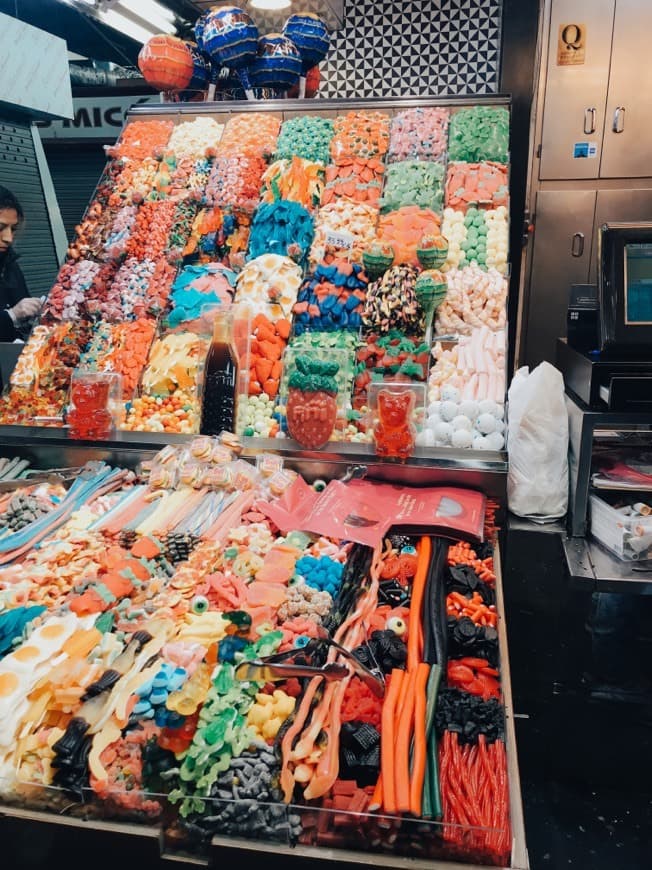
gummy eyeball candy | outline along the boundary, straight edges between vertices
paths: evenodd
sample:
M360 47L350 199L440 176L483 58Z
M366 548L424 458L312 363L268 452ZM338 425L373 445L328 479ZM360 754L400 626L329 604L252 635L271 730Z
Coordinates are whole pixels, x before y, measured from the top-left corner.
M432 428L426 428L417 434L416 441L417 446L426 447L431 447L435 445L435 439L434 434Z
M458 448L467 448L471 446L473 442L473 437L470 429L460 428L453 431L451 441L452 446Z
M398 636L401 636L405 634L407 630L407 626L403 619L396 617L392 617L387 620L386 628L391 631Z
M432 401L428 406L427 411L429 416L440 415L441 401Z
M476 420L475 427L482 435L487 435L495 431L496 427L496 419L491 413L481 413Z
M496 450L501 450L503 447L505 442L504 437L500 432L494 431L485 437L486 445L489 449Z
M464 400L459 404L458 413L467 417L471 420L475 420L480 412L478 402L471 400Z
M488 449L487 440L483 435L476 435L472 441L472 447L475 449Z
M505 429L505 422L501 419L497 419L495 425L495 431L499 433L504 433Z
M451 442L452 430L450 423L446 422L440 422L435 428L434 433L436 441L442 444L448 444Z
M450 401L455 403L459 403L460 399L460 391L455 387L448 384L443 387L441 391L441 395L442 401Z
M457 403L451 400L442 401L439 412L442 420L449 422L453 420L454 417L458 415L458 407Z
M466 415L458 414L452 421L452 426L453 430L465 429L471 431L473 428L471 421Z
M490 399L482 399L478 404L478 414L489 414L497 418L498 414L499 407L496 402Z

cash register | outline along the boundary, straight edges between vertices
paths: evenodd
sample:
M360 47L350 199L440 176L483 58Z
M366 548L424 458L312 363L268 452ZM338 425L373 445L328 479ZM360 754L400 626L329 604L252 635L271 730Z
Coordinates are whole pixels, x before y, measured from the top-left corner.
M571 288L567 320L567 338L557 341L557 365L563 375L566 388L591 408L599 410L652 413L652 222L627 223L614 222L601 225L598 236L598 285L575 285Z

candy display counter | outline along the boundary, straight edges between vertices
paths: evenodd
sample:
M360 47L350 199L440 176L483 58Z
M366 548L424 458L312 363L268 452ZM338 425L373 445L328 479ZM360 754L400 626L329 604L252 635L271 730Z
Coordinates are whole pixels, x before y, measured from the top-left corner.
M375 861L383 865L527 867L502 596L499 531L506 503L504 423L509 151L509 99L322 102L303 112L290 102L158 106L132 109L37 325L18 361L1 404L0 454L10 459L0 493L7 520L0 531L0 812L19 818L158 839L163 857L211 863L234 851L318 860ZM236 432L208 437L227 416Z
M217 440L202 437L157 451L132 445L118 456L115 446L73 445L71 455L46 442L27 459L1 465L8 477L0 494L11 522L0 540L3 753L1 813L14 818L148 838L156 830L164 857L205 862L221 859L227 850L269 852L294 857L359 861L372 850L382 865L465 866L527 867L513 724L495 502L473 488L383 485L358 466L347 468L303 457L301 477L275 454L260 453L248 463ZM322 526L322 500L329 505L328 528ZM400 712L411 702L415 707L403 724ZM371 510L377 522L356 522ZM351 540L339 538L340 521ZM63 466L74 458L87 464Z
M327 359L337 408L327 437L334 452L344 442L374 446L368 394L371 384L406 385L416 398L410 415L418 448L464 450L495 462L505 458L504 406L509 214L509 99L498 97L469 100L322 101L301 112L292 101L134 107L117 144L109 150L107 165L45 306L41 320L19 358L0 406L0 424L64 427L69 406L68 387L72 370L115 371L121 375L124 407L115 411L120 430L194 434L199 432L206 360L215 321L227 309L238 313L237 433L255 448L267 437L292 442L287 415L293 374L300 382L302 357Z

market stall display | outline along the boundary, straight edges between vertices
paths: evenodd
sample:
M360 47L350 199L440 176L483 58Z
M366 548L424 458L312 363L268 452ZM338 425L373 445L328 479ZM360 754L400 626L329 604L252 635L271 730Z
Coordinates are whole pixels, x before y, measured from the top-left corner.
M213 323L210 313L235 301L265 318L249 336L240 367L251 376L241 384L243 413L234 426L240 436L288 438L283 374L296 338L312 332L311 353L319 360L328 333L355 332L356 363L343 359L347 382L338 384L338 416L332 439L373 442L365 424L367 387L371 382L428 382L429 373L445 369L451 349L437 341L459 342L465 380L473 381L473 398L494 400L505 382L492 356L464 355L466 336L474 349L484 328L501 335L506 325L509 222L508 109L480 102L479 106L427 106L411 109L329 109L288 117L276 110L198 112L188 121L181 112L173 121L130 116L117 144L109 150L109 162L45 305L39 329L16 368L37 387L28 403L13 381L2 403L2 421L66 426L67 379L75 365L122 373L126 431L201 431L201 393L197 387ZM127 372L124 355L113 351L125 341L107 329L124 321L142 324L132 332L133 362ZM56 365L56 350L68 325L74 324L75 350L63 366ZM184 333L193 367L179 361L177 345ZM44 349L41 326L64 328ZM495 449L498 439L476 439L475 449ZM46 392L56 382L56 398Z
M202 858L213 837L254 839L272 848L284 845L372 852L509 867L512 840L503 674L508 666L499 645L500 619L495 508L480 492L446 487L410 488L365 480L310 485L275 455L259 454L254 465L237 456L223 439L200 436L178 447L166 446L130 471L97 461L69 471L70 487L50 481L0 494L10 509L0 533L0 799L6 807L50 812L83 810L84 817L158 827L170 847ZM393 525L398 504L412 503L398 526ZM306 359L304 376L329 379L326 369L312 372ZM362 521L348 526L352 513Z

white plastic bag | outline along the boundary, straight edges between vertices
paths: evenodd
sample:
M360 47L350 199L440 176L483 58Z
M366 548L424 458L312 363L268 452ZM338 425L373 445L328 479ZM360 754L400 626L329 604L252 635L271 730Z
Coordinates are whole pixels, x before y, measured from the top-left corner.
M543 521L556 519L565 515L568 505L568 420L562 374L548 362L543 362L530 373L527 366L516 371L508 392L508 451L509 463L508 486L508 503L510 511L517 515Z

